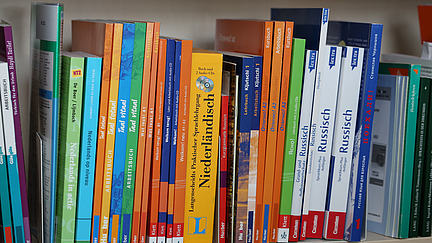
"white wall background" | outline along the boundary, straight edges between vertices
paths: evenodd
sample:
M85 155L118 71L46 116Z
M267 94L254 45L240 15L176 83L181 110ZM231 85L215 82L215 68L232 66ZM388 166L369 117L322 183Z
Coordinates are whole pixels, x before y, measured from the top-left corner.
M215 29L215 19L220 18L247 18L266 19L270 18L270 7L325 7L330 8L330 19L381 23L385 25L382 46L382 53L395 52L414 55L420 55L421 49L417 10L417 4L432 4L432 0L293 0L200 0L162 0L156 1L134 0L74 0L54 1L48 0L47 2L60 2L64 4L65 15L64 30L64 50L70 50L71 42L71 19L88 18L142 20L151 20L161 22L161 35L172 36L194 40L194 47L212 49ZM13 28L19 91L24 147L27 156L29 116L30 58L29 53L30 42L29 35L31 0L0 0L0 17L11 24Z

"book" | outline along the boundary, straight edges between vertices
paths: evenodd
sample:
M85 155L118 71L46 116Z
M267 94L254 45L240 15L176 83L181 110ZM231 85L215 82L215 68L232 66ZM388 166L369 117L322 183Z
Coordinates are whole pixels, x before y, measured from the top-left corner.
M84 57L84 74L82 112L80 152L77 193L76 212L75 241L80 242L91 242L91 231L94 181L96 158L97 129L98 125L100 92L101 84L102 58L97 56L81 52L76 52L80 55Z
M29 140L29 171L37 172L42 162L43 168L44 184L43 199L43 220L44 238L50 242L54 242L55 236L55 226L56 178L58 139L60 68L60 60L63 26L63 4L54 4L32 3L31 37L32 69L30 118L33 122L30 125ZM38 134L42 140L41 144L43 148L42 161L37 161L36 151L38 151L36 147ZM32 226L35 237L40 236L39 231L41 231L36 222ZM32 186L37 186L40 181L29 181L29 190L37 190ZM39 210L33 207L32 217L41 217L35 214ZM38 178L37 174L28 178ZM40 77L39 73L48 73ZM39 200L38 196L35 200Z
M404 76L390 75L379 74L377 93L375 107L375 114L374 127L372 133L372 142L371 161L370 166L371 172L369 180L368 198L374 200L374 203L370 203L368 207L368 230L393 237L398 237L399 218L400 210L399 204L400 198L400 177L404 143L406 110L408 85L408 77Z
M180 76L179 108L177 141L176 162L175 182L174 191L174 204L173 227L173 243L182 243L184 235L184 220L186 180L186 173L187 167L186 168L187 151L188 137L189 115L190 90L192 51L193 40L181 40L181 53Z
M58 143L59 147L58 156L57 181L56 226L56 242L66 242L75 240L75 232L77 201L77 196L78 174L79 167L82 113L82 104L84 76L84 57L72 53L62 52L62 60L60 98L59 142Z
M326 206L323 237L327 239L343 239L345 219L352 160L355 126L357 119L358 104L364 56L364 48L348 47L343 47L341 65L340 82L335 117L335 123L334 136L331 154L329 177L329 181Z
M311 166L307 162L307 157L309 144L310 126L312 116L313 104L313 98L315 83L316 65L317 51L313 50L305 50L305 57L304 72L303 83L301 105L300 109L298 135L295 161L295 168L291 207L291 214L289 223L285 223L285 216L280 224L284 229L281 231L286 231L286 227L289 226L289 241L298 241L300 237L300 233L304 233L303 237L306 238L305 231L300 232L301 226L301 220L304 191L305 181L307 166Z
M318 79L318 74L324 66L326 61L321 53L324 50L326 42L328 27L329 13L329 9L325 8L287 8L277 9L271 9L271 19L275 20L294 21L294 25L293 38L302 38L308 40L306 44L306 49L317 51L316 64L317 67L316 80ZM310 170L312 167L312 162L308 162L304 193L304 198L302 224L302 232L306 232L308 222L311 181L312 171ZM311 133L311 137L310 140L315 142L315 133ZM312 157L313 150L309 149L308 154L308 158ZM305 240L306 235L302 233L300 239ZM315 103L316 98L314 98L314 107L316 107ZM309 146L314 146L312 141ZM318 95L315 92L314 96Z
M127 135L124 173L123 184L122 210L120 219L119 238L121 242L130 242L130 238L132 218L133 203L134 197L136 164L139 120L140 115L141 95L143 76L144 57L146 36L146 23L135 22L135 29L132 64L130 94L128 116Z
M430 133L430 130L428 126L428 122L430 125L430 97L431 81L427 78L421 78L420 82L418 112L417 127L415 160L419 160L419 165L423 163L422 171L424 180L421 185L424 193L422 193L420 207L424 213L420 217L418 234L423 237L431 235L431 210L429 197L431 194L431 168L430 152L426 152L430 145L425 143Z
M14 226L12 222L11 200L10 195L8 173L8 161L6 158L6 153L5 138L3 124L3 118L0 122L0 171L1 179L0 202L0 206L1 212L0 216L1 220L1 239L6 243L13 243L15 236L13 230ZM8 64L2 61L0 63L0 73L2 81L8 82L9 77Z
M420 31L421 39L422 42L432 42L432 33L430 30L431 16L432 10L432 6L430 5L419 5L417 6L418 14Z
M118 242L120 232L122 207L123 187L125 168L127 138L128 132L129 106L131 87L131 80L134 48L135 24L133 23L124 22L123 24L121 54L119 77L118 93L116 115L115 133L115 138L113 156L111 181L111 195L109 223L109 230L108 237L111 242Z
M416 131L418 104L420 81L420 65L401 64L391 63L380 63L379 72L381 74L401 75L409 77L409 96L406 114L405 143L404 151L401 199L399 225L400 223L398 237L403 238L407 238L418 234L419 211L419 207L421 195L420 187L421 181L421 170L419 167L419 161L414 159L416 139Z
M153 243L157 242L158 226L158 213L160 186L161 163L163 136L164 107L165 85L166 78L167 48L167 40L162 38L161 37L159 45L158 70L157 73L157 89L155 109L154 136L154 140L151 170L152 170L149 203L148 219L149 225L149 231L147 234L148 242ZM143 224L143 220L148 220L141 216L141 224ZM142 230L140 230L140 235L143 235Z
M18 94L17 78L15 60L14 45L12 31L12 26L8 23L0 19L0 60L8 63L9 77L11 92L11 98L12 102L15 131L15 138L17 149L17 161L20 178L21 202L23 210L23 218L25 241L26 243L30 243L31 237L30 231L29 214L27 195L25 165L23 147L21 126L20 109Z
M336 45L342 43L348 46L359 47L365 48L365 52L363 68L362 81L359 99L359 104L354 145L353 162L351 170L350 183L344 239L352 241L359 241L365 238L365 223L366 201L367 177L369 162L371 133L373 125L373 111L376 92L376 85L381 46L382 32L382 24L329 21L327 43Z
M189 128L188 143L188 151L185 202L185 227L184 242L210 242L213 238L213 226L215 211L216 182L218 145L220 113L214 111L220 111L220 106L221 92L222 54L204 50L195 49L192 55L191 84L190 95L190 113L189 120L192 124Z
M279 205L278 209L278 215L274 215L275 230L276 232L277 242L288 242L290 227L290 219L292 199L296 149L297 145L298 130L299 122L300 104L302 96L303 76L305 60L305 45L306 41L303 39L294 38L292 41L292 59L290 63L285 63L283 65L290 64L291 68L289 73L283 73L283 77L289 80L289 86L288 93L281 105L284 109L281 113L281 116L285 116L286 121L281 122L278 128L286 131L285 136L281 136L285 140L284 143L282 157L282 168L276 169L275 174L280 172L279 179L276 175L274 180L281 179L280 194L280 201L275 205Z
M104 189L102 192L102 196L99 232L99 241L109 241L110 210L112 186L113 174L114 156L115 140L116 132L117 110L119 90L120 70L123 34L123 23L114 23L111 66L110 86L108 104L108 114L106 122L106 131L105 160L103 175L103 181Z
M268 115L268 105L270 85L273 35L273 28L274 24L272 21L254 20L240 20L218 19L216 22L216 27L215 50L232 51L263 56L262 75L261 94L260 117L259 145L258 152L257 180L256 197L254 236L254 242L259 242L262 238L262 213L263 209L262 202L263 200L264 172L266 157L267 125Z
M112 49L114 31L114 23L101 22L84 20L72 20L72 51L81 51L103 57L102 66L99 107L99 113L97 139L96 158L92 214L91 239L94 242L98 242L99 238L100 217L103 186L103 173L105 161L106 129L106 124L108 113L108 106L110 85Z

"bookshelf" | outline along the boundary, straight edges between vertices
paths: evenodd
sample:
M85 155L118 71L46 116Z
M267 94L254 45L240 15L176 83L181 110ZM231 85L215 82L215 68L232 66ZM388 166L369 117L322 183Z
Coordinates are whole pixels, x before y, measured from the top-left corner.
M62 2L65 6L64 38L63 49L69 51L71 44L71 19L87 18L153 20L161 22L161 34L194 40L194 47L212 49L215 29L215 18L248 18L269 19L271 7L330 7L330 20L368 21L384 24L382 53L390 53L394 52L415 55L419 55L421 50L417 11L417 4L432 3L426 0L369 0L357 1L335 0L311 0L307 1L287 0L270 0L266 1L254 0L221 0L217 1L205 0L185 0L181 1L163 0L149 2L141 0L94 0L90 1L82 0L67 1L63 0L56 1L48 0L44 2ZM24 152L28 147L28 137L30 97L30 43L29 39L30 31L30 10L31 0L3 0L0 9L0 17L13 25L17 71L21 109L21 119L23 130ZM403 240L393 239L372 233L368 233L368 242L432 242L432 238L418 238ZM316 240L310 242L332 242Z

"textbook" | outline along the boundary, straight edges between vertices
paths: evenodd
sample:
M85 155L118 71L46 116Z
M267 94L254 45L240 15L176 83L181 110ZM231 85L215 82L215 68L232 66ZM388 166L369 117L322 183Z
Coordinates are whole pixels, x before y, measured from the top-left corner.
M84 57L73 53L62 52L62 73L60 94L61 96L60 104L59 137L59 141L57 181L56 228L56 242L69 242L75 240L76 211L78 176L80 152L82 106L84 75Z
M28 171L36 173L41 165L43 165L44 184L43 201L43 220L44 238L50 242L54 242L55 238L55 221L57 173L56 174L57 163L59 116L60 70L60 61L63 26L63 4L53 4L33 3L32 8L31 37L32 69L30 118L31 120L29 138L29 167ZM42 161L38 161L36 144L39 135L42 140ZM37 190L38 181L29 181L29 190ZM34 236L38 238L40 229L36 225L32 225ZM41 217L36 215L37 209L32 212L32 217ZM48 73L40 77L39 73ZM29 176L29 178L37 178L38 176Z
M84 74L82 114L80 152L80 161L79 165L77 201L75 240L77 242L91 242L91 232L93 197L96 156L97 131L99 112L99 104L101 80L102 64L102 58L91 54L77 52L75 53L84 57Z
M30 243L31 234L30 233L30 229L29 214L26 183L26 179L24 155L23 148L19 102L18 95L18 91L14 45L12 31L12 26L3 20L0 20L0 60L8 63L9 78L11 91L11 99L13 108L13 112L15 131L15 138L17 149L17 160L20 179L21 201L23 212L23 219L25 239L25 243Z
M398 237L399 220L400 210L401 190L400 186L401 182L401 172L403 157L407 97L409 85L407 76L385 75L379 74L375 110L375 117L372 135L372 145L368 194L368 198L374 202L368 205L368 230L392 237Z
M334 136L331 154L329 177L329 181L325 211L325 216L323 237L327 239L334 239L343 240L344 226L351 168L355 127L357 116L358 105L364 54L364 49L360 48L347 46L343 48L340 79L337 104L335 116L335 123Z
M190 122L188 140L188 152L185 203L185 227L184 242L210 242L213 238L213 226L215 211L216 182L218 150L220 107L221 92L222 54L204 50L195 49L192 55L192 64L190 98L190 113L189 120Z

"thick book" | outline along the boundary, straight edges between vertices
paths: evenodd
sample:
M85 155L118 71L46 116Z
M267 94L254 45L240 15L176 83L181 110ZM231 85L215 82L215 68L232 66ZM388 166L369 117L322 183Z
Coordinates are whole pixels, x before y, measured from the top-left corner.
M282 168L276 169L275 174L280 173L279 177L275 177L275 181L277 179L281 180L280 193L280 202L277 202L278 208L276 206L275 210L278 210L278 214L273 216L277 238L272 240L273 241L277 240L277 242L288 242L290 227L290 219L294 178L298 131L300 112L300 103L302 96L303 77L305 60L305 46L306 40L302 39L294 38L292 44L292 59L290 63L285 63L283 65L290 64L291 68L290 72L283 75L283 79L289 79L289 86L288 93L285 98L281 100L281 108L283 109L280 116L285 116L286 121L279 124L278 129L286 131L285 136L281 136L285 140L282 153Z
M335 120L334 136L331 154L328 191L326 206L323 237L327 239L334 239L343 240L344 226L351 169L355 128L357 117L358 104L364 55L364 49L355 47L343 47L340 79Z
M401 167L403 159L403 154L405 130L406 109L409 84L407 76L387 75L380 74L378 78L374 125L372 130L370 170L370 175L368 189L368 199L372 202L368 206L368 216L367 220L368 230L378 233L397 238L398 234L400 209L400 197Z
M126 22L123 24L121 54L118 91L115 130L115 140L113 154L113 165L110 169L112 174L111 179L111 196L109 222L109 234L108 236L111 242L118 242L119 238L121 221L124 175L125 171L126 145L127 145L129 106L131 87L131 82L134 46L135 28L135 24Z
M4 131L3 124L3 118L0 121L0 173L1 177L0 182L0 207L1 211L0 218L0 224L2 240L6 243L13 243L15 238L13 230L12 218L11 203L8 175L8 162L6 158L5 135L3 132ZM9 82L8 79L9 74L8 71L8 63L0 61L0 77L3 82Z
M345 229L344 240L359 241L365 238L366 228L365 230L366 199L367 179L369 162L371 133L373 125L373 115L379 60L380 56L382 33L383 26L381 24L329 21L328 34L327 43L336 45L342 43L348 46L359 47L365 48L365 52L363 68L362 81L360 93L354 146L353 161L351 172L350 187L348 197L347 215L345 225Z
M63 4L53 4L33 3L32 8L31 37L32 69L30 118L31 120L29 138L29 173L29 178L38 178L39 175L30 175L37 172L42 162L43 168L44 183L43 192L43 204L44 208L42 217L43 219L44 239L50 242L54 242L55 238L55 233L56 183L58 141L59 115L60 71L60 60L63 31ZM39 135L42 140L43 153L42 156L42 161L38 161L36 144ZM32 186L37 187L39 181L32 180L28 182L29 187L29 191L38 190ZM35 237L40 236L39 231L41 230L36 223L31 223ZM42 215L36 215L38 209L31 207L32 211L32 218L36 220ZM39 73L45 73L48 75L39 75ZM39 200L39 195L33 200Z
M293 38L302 38L307 40L306 49L317 51L316 64L317 67L316 80L318 79L318 74L327 60L326 61L322 54L325 47L328 29L329 9L325 8L285 8L271 10L271 19L276 20L293 21L294 25ZM311 181L312 171L308 170L307 171L304 193L304 198L302 224L302 231L306 232L308 221ZM316 133L311 133L311 140L315 142L314 134ZM301 240L305 240L305 235L301 234ZM315 144L310 142L309 146L313 146ZM313 151L312 150L308 150L310 155ZM313 168L308 165L308 169ZM308 161L311 166L313 164Z
M17 75L16 70L16 64L14 50L14 45L12 31L12 26L4 21L0 19L0 60L8 63L9 78L11 91L11 98L12 102L15 132L15 136L17 151L17 160L20 179L21 200L23 212L23 217L25 240L26 243L30 243L31 237L30 230L29 213L27 195L25 166L22 137L19 100L18 95Z
M56 223L56 242L69 242L75 240L75 232L77 201L78 169L79 170L80 155L82 104L84 76L84 57L76 54L64 52L62 55L61 83L60 96L61 94L60 106L58 163L57 174L57 186Z
M93 197L95 173L96 155L97 133L99 113L99 105L101 82L102 62L102 58L97 56L81 52L75 53L84 57L84 77L83 92L82 115L81 130L80 153L80 161L79 165L77 202L75 239L76 242L91 242L91 230Z
M97 139L96 160L94 179L93 204L92 209L91 241L98 242L99 237L99 233L101 205L103 186L103 174L105 153L106 131L106 124L108 112L108 106L110 83L113 34L114 23L108 23L85 20L72 20L72 51L81 51L103 57L102 66L99 106Z
M188 140L188 151L185 202L185 227L184 242L210 242L213 238L213 226L215 211L216 181L218 150L219 127L222 74L222 54L204 50L195 49L192 54L192 64L190 98L190 113L189 120L190 122Z
M400 238L405 238L417 236L419 219L421 192L420 188L422 175L421 165L420 165L418 160L415 160L415 148L416 140L418 103L420 82L420 65L408 64L386 63L380 63L379 72L381 74L400 75L409 77L409 94L406 114L405 145L404 150L402 184L400 214L399 224L400 224L398 236Z
M311 164L307 164L307 158L309 143L309 139L311 127L310 126L312 117L313 103L313 98L315 83L316 65L317 51L313 50L306 50L305 56L304 72L302 94L299 122L297 145L295 159L295 169L293 187L291 205L291 214L289 218L289 222L285 222L286 217L282 218L279 227L282 228L282 231L286 231L286 227L289 227L289 240L294 242L300 240L302 208L303 201L305 180L307 167ZM303 238L307 237L304 230L303 233Z
M181 53L180 76L179 104L178 127L177 141L176 162L175 182L174 191L174 204L173 227L173 243L182 243L184 234L184 220L186 180L186 168L187 151L188 137L189 115L190 90L191 88L190 84L191 74L192 50L193 40L181 40Z
M262 238L262 225L263 199L264 171L266 159L267 124L268 116L268 105L270 85L271 67L272 56L273 30L274 23L272 21L256 20L241 20L219 19L216 22L215 50L239 52L263 56L261 92L260 113L260 124L258 156L256 198L254 236L254 242L260 242Z
M143 70L146 35L146 23L135 22L135 29L132 64L130 93L127 128L127 136L125 162L123 184L122 211L121 213L119 233L119 241L129 243L130 239L133 206L135 183L136 164L139 127L139 123L141 100L141 94L143 79Z

